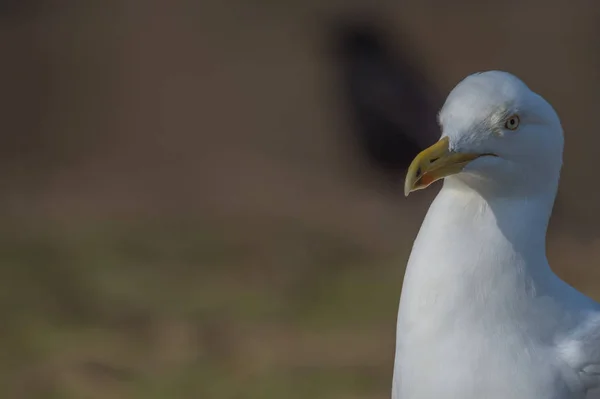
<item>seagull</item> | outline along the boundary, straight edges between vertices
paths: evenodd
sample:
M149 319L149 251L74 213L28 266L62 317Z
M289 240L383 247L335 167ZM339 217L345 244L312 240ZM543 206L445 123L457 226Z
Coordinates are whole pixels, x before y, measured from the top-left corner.
M551 105L512 74L500 71L487 71L468 76L451 91L437 118L442 131L440 140L417 155L409 167L405 183L405 195L443 179L443 185L428 211L413 245L405 274L399 306L392 392L392 399L600 399L600 305L560 279L550 268L546 255L546 232L557 191L562 163L563 131L559 118Z

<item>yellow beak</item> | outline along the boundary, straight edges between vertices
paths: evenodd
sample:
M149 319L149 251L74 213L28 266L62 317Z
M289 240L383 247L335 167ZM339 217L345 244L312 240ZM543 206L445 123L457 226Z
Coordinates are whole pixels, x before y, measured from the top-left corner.
M434 182L445 177L458 173L471 161L483 155L490 155L488 154L458 153L450 151L448 137L444 137L434 144L417 155L409 167L405 182L404 190L405 196L409 196L410 192L426 188Z

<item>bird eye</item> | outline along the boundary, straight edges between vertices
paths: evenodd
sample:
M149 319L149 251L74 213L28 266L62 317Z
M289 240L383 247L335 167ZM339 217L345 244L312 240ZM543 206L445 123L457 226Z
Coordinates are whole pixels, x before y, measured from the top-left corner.
M520 121L519 117L516 115L512 115L514 116L509 117L506 122L505 125L506 128L510 130L515 130L518 128Z

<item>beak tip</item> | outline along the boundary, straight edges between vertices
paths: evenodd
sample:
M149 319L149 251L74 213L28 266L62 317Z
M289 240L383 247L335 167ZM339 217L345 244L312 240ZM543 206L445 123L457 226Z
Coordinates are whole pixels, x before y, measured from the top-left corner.
M405 182L404 189L404 196L407 197L408 197L411 192L413 191L411 181L407 179Z

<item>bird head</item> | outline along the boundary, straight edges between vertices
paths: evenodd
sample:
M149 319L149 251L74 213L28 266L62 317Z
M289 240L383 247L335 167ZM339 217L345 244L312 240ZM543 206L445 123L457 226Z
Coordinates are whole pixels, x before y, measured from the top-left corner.
M563 141L563 132L559 118L550 104L543 98L531 90L518 78L506 72L490 71L468 76L451 91L438 117L442 133L440 140L417 155L409 167L405 183L405 194L428 187L431 183L444 178L455 179L477 190L492 190L510 194L526 195L536 190L557 186L562 163Z

